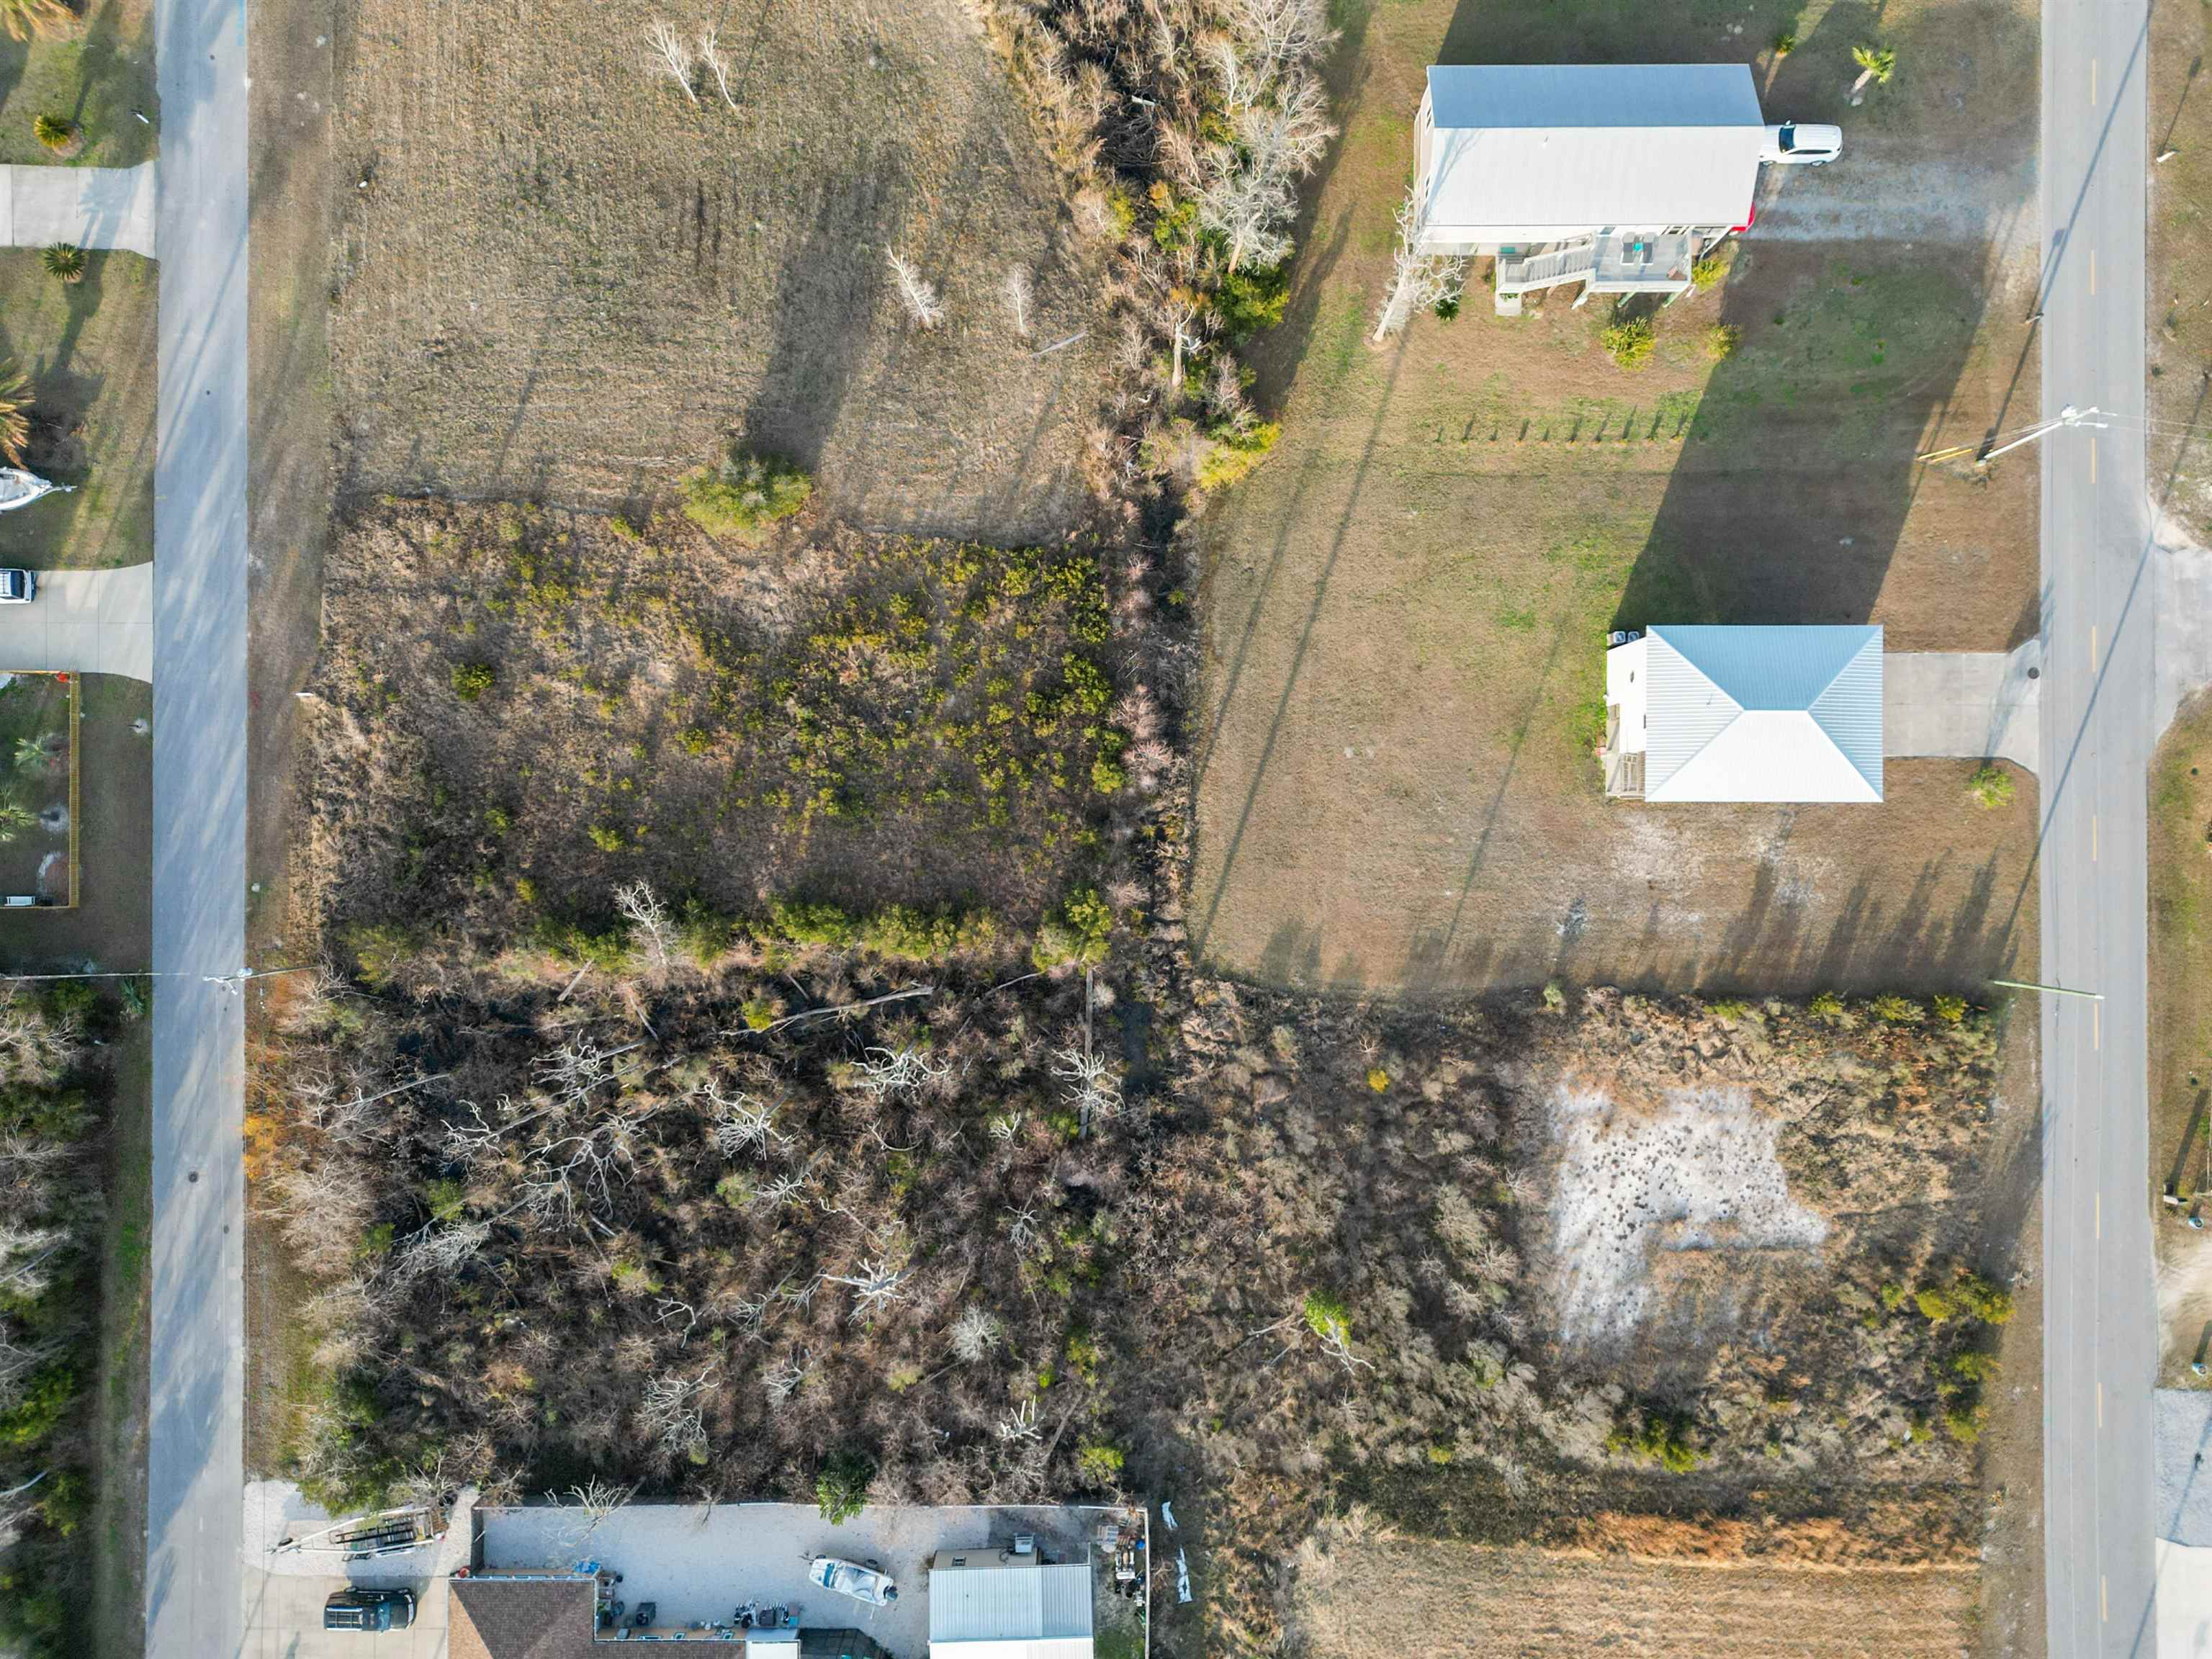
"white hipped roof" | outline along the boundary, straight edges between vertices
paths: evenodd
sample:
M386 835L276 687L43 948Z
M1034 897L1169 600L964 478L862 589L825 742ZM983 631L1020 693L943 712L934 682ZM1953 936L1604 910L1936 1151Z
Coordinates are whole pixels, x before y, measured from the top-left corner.
M1606 228L1657 229L1674 225L1728 228L1749 222L1765 124L1749 66L1737 64L1434 66L1427 71L1432 125L1424 227L1486 233L1470 240L1534 240Z
M1645 635L1644 799L1657 802L1877 802L1882 799L1882 629L1870 626L1654 627Z
M1085 1563L932 1569L927 1584L932 1659L1093 1659L1092 1568Z

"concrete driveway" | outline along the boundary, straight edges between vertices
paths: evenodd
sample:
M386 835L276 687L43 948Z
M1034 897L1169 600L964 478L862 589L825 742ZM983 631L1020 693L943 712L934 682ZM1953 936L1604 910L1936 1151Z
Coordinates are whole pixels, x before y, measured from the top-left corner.
M240 1659L444 1659L447 1652L447 1583L443 1577L416 1581L358 1571L351 1579L339 1575L309 1576L268 1574L249 1565L243 1570L246 1592L245 1634ZM351 1583L376 1587L403 1587L413 1589L419 1599L416 1620L410 1630L374 1634L322 1630L322 1610L330 1595Z
M2032 641L2010 653L1892 653L1884 656L1884 753L1889 757L1947 757L1976 759L2000 757L2033 771L2039 764L2041 644Z
M37 598L29 605L0 606L0 672L45 671L117 674L151 683L153 565L146 563L117 569L43 571L37 573Z
M155 252L155 164L149 162L128 169L31 165L0 165L0 245L30 248L66 242L88 248L124 250L152 258Z

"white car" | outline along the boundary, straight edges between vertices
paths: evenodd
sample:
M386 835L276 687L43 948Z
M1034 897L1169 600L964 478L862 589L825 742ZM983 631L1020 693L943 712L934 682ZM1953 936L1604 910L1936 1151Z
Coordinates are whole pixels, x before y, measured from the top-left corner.
M21 568L0 568L0 604L29 603L34 599L36 589L35 575L32 571Z
M894 1581L881 1570L880 1564L871 1563L866 1565L838 1558L818 1556L812 1559L808 1573L811 1583L872 1605L887 1606L895 1601L898 1592Z
M1834 161L1841 152L1841 129L1834 125L1787 123L1766 128L1760 159L1765 163L1818 165Z

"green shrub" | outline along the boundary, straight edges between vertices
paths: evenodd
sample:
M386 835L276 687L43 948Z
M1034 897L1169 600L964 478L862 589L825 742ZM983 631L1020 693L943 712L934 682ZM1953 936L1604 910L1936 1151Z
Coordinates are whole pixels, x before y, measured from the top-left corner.
M817 1475L815 1490L818 1508L823 1518L834 1525L849 1520L866 1506L869 1487L878 1470L874 1460L863 1452L848 1449L831 1454Z
M1085 890L1071 896L1060 909L1041 925L1031 953L1033 963L1042 971L1065 965L1091 969L1106 961L1114 922L1110 908L1094 890Z
M69 149L77 140L78 130L76 123L65 116L53 113L41 113L33 119L33 129L34 137L39 143L50 151L59 152Z
M1945 1413L1944 1422L1946 1429L1956 1442L1964 1446L1972 1446L1978 1442L1984 1419L1984 1408L1979 1402L1971 1404L1962 1403L1952 1407Z
M423 940L412 930L395 924L359 925L347 929L343 942L356 961L357 977L372 989L381 990L391 987L401 968L420 951Z
M1824 991L1815 994L1808 1004L1808 1012L1814 1017L1831 1024L1842 1023L1847 1013L1845 1003L1840 995L1832 991Z
M1875 1018L1886 1024L1904 1025L1921 1024L1924 1018L1924 1012L1918 1004L1911 999L1893 994L1883 994L1874 997L1868 1006Z
M1369 1069L1366 1074L1366 1083L1371 1091L1379 1094L1387 1091L1390 1085L1390 1075L1385 1068L1376 1066Z
M1771 49L1778 58L1785 58L1796 48L1798 43L1797 37L1794 32L1785 29L1775 36L1771 43Z
M1725 245L1699 255L1692 261L1692 279L1694 289L1700 293L1708 291L1718 283L1727 273L1731 257Z
M1341 1301L1320 1291L1309 1291L1304 1304L1304 1320L1310 1330L1326 1341L1348 1347L1350 1338L1348 1310Z
M1953 1289L1954 1303L1980 1322L1990 1326L2002 1326L2008 1322L2014 1312L2012 1295L1975 1273L1961 1273Z
M1279 426L1275 422L1253 422L1244 427L1224 428L1212 435L1209 445L1197 467L1196 483L1201 490L1224 488L1243 478L1270 453L1279 435Z
M1748 1005L1741 1000L1730 999L1711 1000L1707 1005L1708 1012L1713 1017L1725 1022L1733 1023L1746 1017L1749 1012Z
M1932 1323L1940 1324L1953 1317L1958 1310L1948 1294L1938 1286L1920 1290L1914 1297L1915 1304L1922 1314Z
M1251 333L1279 325L1285 312L1288 294L1288 278L1284 267L1244 267L1225 275L1213 297L1213 306L1222 328L1232 346L1241 344Z
M2010 774L1992 763L1984 762L1970 775L1967 789L1978 805L1987 811L2008 805L2014 798L2015 784Z
M1078 1470L1083 1484L1093 1489L1108 1489L1116 1486L1125 1464L1125 1455L1119 1449L1107 1443L1093 1442L1083 1444L1078 1453Z
M1691 1425L1686 1414L1654 1408L1644 1408L1633 1425L1626 1422L1618 1423L1606 1441L1607 1449L1644 1458L1674 1474L1687 1474L1698 1467L1704 1458L1689 1440Z
M684 514L707 532L750 544L761 540L773 524L799 513L812 493L810 476L795 464L776 458L734 450L719 468L696 470L684 479Z
M764 994L757 994L746 999L741 1006L741 1016L748 1030L757 1032L767 1030L783 1012L783 1005L778 998Z
M1741 340L1742 331L1739 326L1717 322L1707 328L1703 335L1703 346L1707 356L1716 361L1723 361L1734 355Z
M496 672L493 665L480 661L468 661L453 665L451 672L452 688L457 696L465 702L474 702L492 688L495 682Z
M1650 317L1634 316L1620 319L1607 326L1601 336L1603 348L1619 367L1626 370L1641 369L1649 361L1656 349L1656 329Z
M1932 1000L1933 1010L1938 1020L1946 1024L1957 1026L1964 1021L1969 1006L1962 997L1948 994L1938 994Z

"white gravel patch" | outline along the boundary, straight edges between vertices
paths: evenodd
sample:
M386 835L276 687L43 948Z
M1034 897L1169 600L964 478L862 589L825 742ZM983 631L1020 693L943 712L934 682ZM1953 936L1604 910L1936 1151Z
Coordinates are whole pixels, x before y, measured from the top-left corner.
M1552 1288L1564 1341L1572 1346L1609 1346L1628 1338L1654 1311L1653 1266L1663 1252L1815 1251L1828 1234L1826 1218L1793 1200L1775 1152L1778 1127L1741 1088L1696 1088L1669 1091L1656 1111L1622 1106L1600 1088L1563 1081L1552 1099L1551 1127L1560 1157L1552 1209L1554 1267Z

